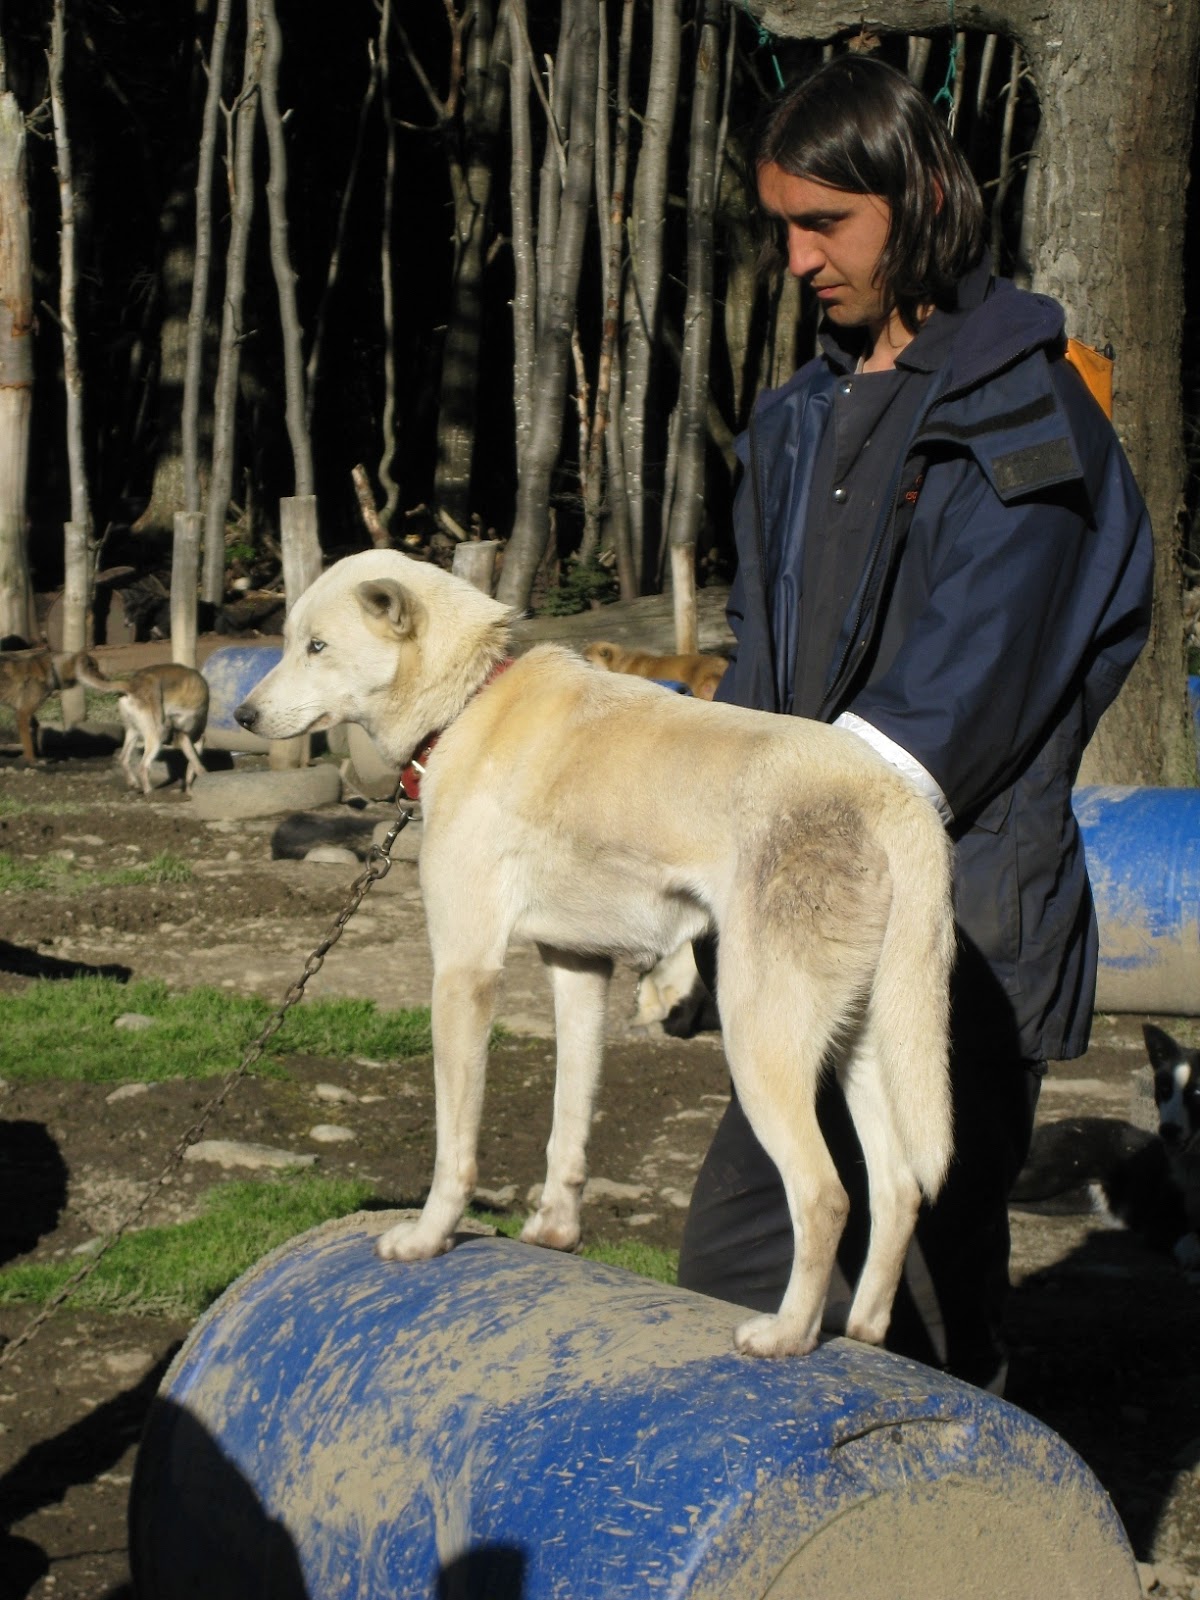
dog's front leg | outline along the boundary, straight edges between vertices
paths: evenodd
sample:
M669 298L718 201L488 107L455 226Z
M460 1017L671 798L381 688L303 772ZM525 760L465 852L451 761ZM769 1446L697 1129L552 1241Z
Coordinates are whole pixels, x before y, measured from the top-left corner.
M573 1250L580 1242L580 1200L586 1176L586 1150L603 1051L607 996L612 973L612 962L605 958L585 958L539 947L550 974L555 1000L557 1060L552 1130L547 1148L547 1170L539 1207L522 1230L523 1241L561 1250Z
M377 1249L382 1257L399 1260L421 1260L437 1255L450 1246L456 1228L475 1190L478 1138L484 1094L488 1041L500 972L459 968L435 973L432 995L432 1023L436 1111L436 1155L433 1181L419 1221L397 1225L378 1238Z

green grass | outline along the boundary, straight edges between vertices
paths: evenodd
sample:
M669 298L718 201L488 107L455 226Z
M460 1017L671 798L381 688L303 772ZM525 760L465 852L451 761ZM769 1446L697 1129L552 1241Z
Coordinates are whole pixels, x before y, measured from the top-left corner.
M194 872L188 861L165 850L148 861L125 867L95 870L78 868L71 859L61 856L48 856L35 861L20 860L0 851L0 893L49 891L74 894L97 888L117 888L189 883Z
M197 1317L235 1280L265 1254L292 1237L326 1221L361 1209L373 1198L370 1185L362 1181L328 1178L305 1173L264 1180L232 1182L214 1187L207 1196L203 1215L189 1222L130 1233L117 1242L77 1291L77 1304L114 1313ZM0 1271L0 1304L43 1304L80 1268L80 1260L47 1264L23 1264ZM619 1267L666 1284L675 1283L677 1253L632 1241L585 1247L583 1257ZM478 1217L510 1237L518 1233L525 1219L477 1212Z
M263 1182L237 1182L216 1186L208 1196L204 1215L189 1222L131 1233L120 1239L80 1287L71 1303L131 1315L197 1316L258 1259L289 1238L327 1220L358 1210L371 1195L370 1186L362 1182L304 1175ZM14 1266L0 1272L0 1303L44 1303L80 1268L79 1259L64 1263Z
M124 985L105 978L83 978L65 981L39 980L17 995L0 996L0 1076L15 1081L54 1079L91 1082L146 1081L223 1075L234 1068L277 1005L264 999L204 987L174 994L159 980ZM429 1053L431 1045L428 1009L381 1013L370 1000L340 999L304 1002L294 1007L267 1048L268 1055L308 1054L342 1059L360 1055L376 1059L396 1059ZM155 1027L133 1032L113 1027L122 1013L138 1013L154 1018Z
M679 1252L647 1244L641 1240L630 1238L614 1243L584 1244L580 1253L584 1258L623 1269L658 1282L672 1285L676 1282ZM472 1215L507 1237L516 1238L526 1220L524 1216L500 1214L486 1211L473 1211Z

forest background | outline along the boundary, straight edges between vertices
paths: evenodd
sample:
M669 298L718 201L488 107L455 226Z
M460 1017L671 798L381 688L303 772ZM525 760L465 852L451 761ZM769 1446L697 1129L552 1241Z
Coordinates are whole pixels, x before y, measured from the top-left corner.
M1186 611L1200 564L1196 205L1188 200L1200 25L1194 6L1060 0L1034 7L891 0L878 23L834 5L690 0L351 0L336 8L269 0L6 0L0 13L0 633L33 639L47 631L46 596L59 596L56 645L103 637L113 595L138 635L191 630L270 618L321 563L374 540L449 563L459 545L481 543L500 598L521 609L565 610L670 589L680 648L692 646L693 585L729 581L735 438L759 389L783 381L812 348L815 314L790 281L759 270L765 242L744 164L753 123L776 89L835 49L875 51L911 73L949 118L984 188L998 269L1064 300L1069 332L1116 351L1114 419L1152 506L1158 550L1155 633L1092 776L1127 782L1194 782L1195 755L1185 690ZM28 266L13 258L24 207Z

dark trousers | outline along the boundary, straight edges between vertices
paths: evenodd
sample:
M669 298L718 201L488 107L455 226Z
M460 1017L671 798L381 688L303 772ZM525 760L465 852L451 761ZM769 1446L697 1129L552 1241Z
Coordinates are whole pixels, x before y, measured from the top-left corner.
M1006 1364L1000 1320L1008 1287L1009 1236L1007 1195L1028 1150L1043 1064L957 1053L952 1061L956 1154L947 1180L935 1203L923 1205L894 1310L886 1347L984 1387L1002 1389ZM735 1095L721 1121L696 1183L684 1229L678 1275L681 1286L762 1312L778 1309L794 1259L792 1225L778 1172L755 1138ZM863 1261L869 1228L865 1167L840 1089L830 1074L817 1105L822 1130L852 1205L826 1307L825 1327L843 1332L852 1291Z

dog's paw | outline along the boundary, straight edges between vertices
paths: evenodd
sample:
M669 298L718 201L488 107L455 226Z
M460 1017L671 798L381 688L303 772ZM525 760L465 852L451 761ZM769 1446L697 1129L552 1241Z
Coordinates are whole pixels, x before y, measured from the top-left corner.
M581 1230L577 1222L565 1222L538 1211L524 1225L520 1237L522 1242L560 1251L571 1252L578 1248L581 1238Z
M801 1356L809 1353L817 1344L817 1334L788 1322L777 1315L766 1314L754 1317L740 1324L735 1331L735 1345L740 1353L761 1357Z
M407 1262L431 1259L448 1250L452 1241L447 1235L432 1235L417 1222L399 1224L380 1235L376 1242L376 1252L382 1259Z

